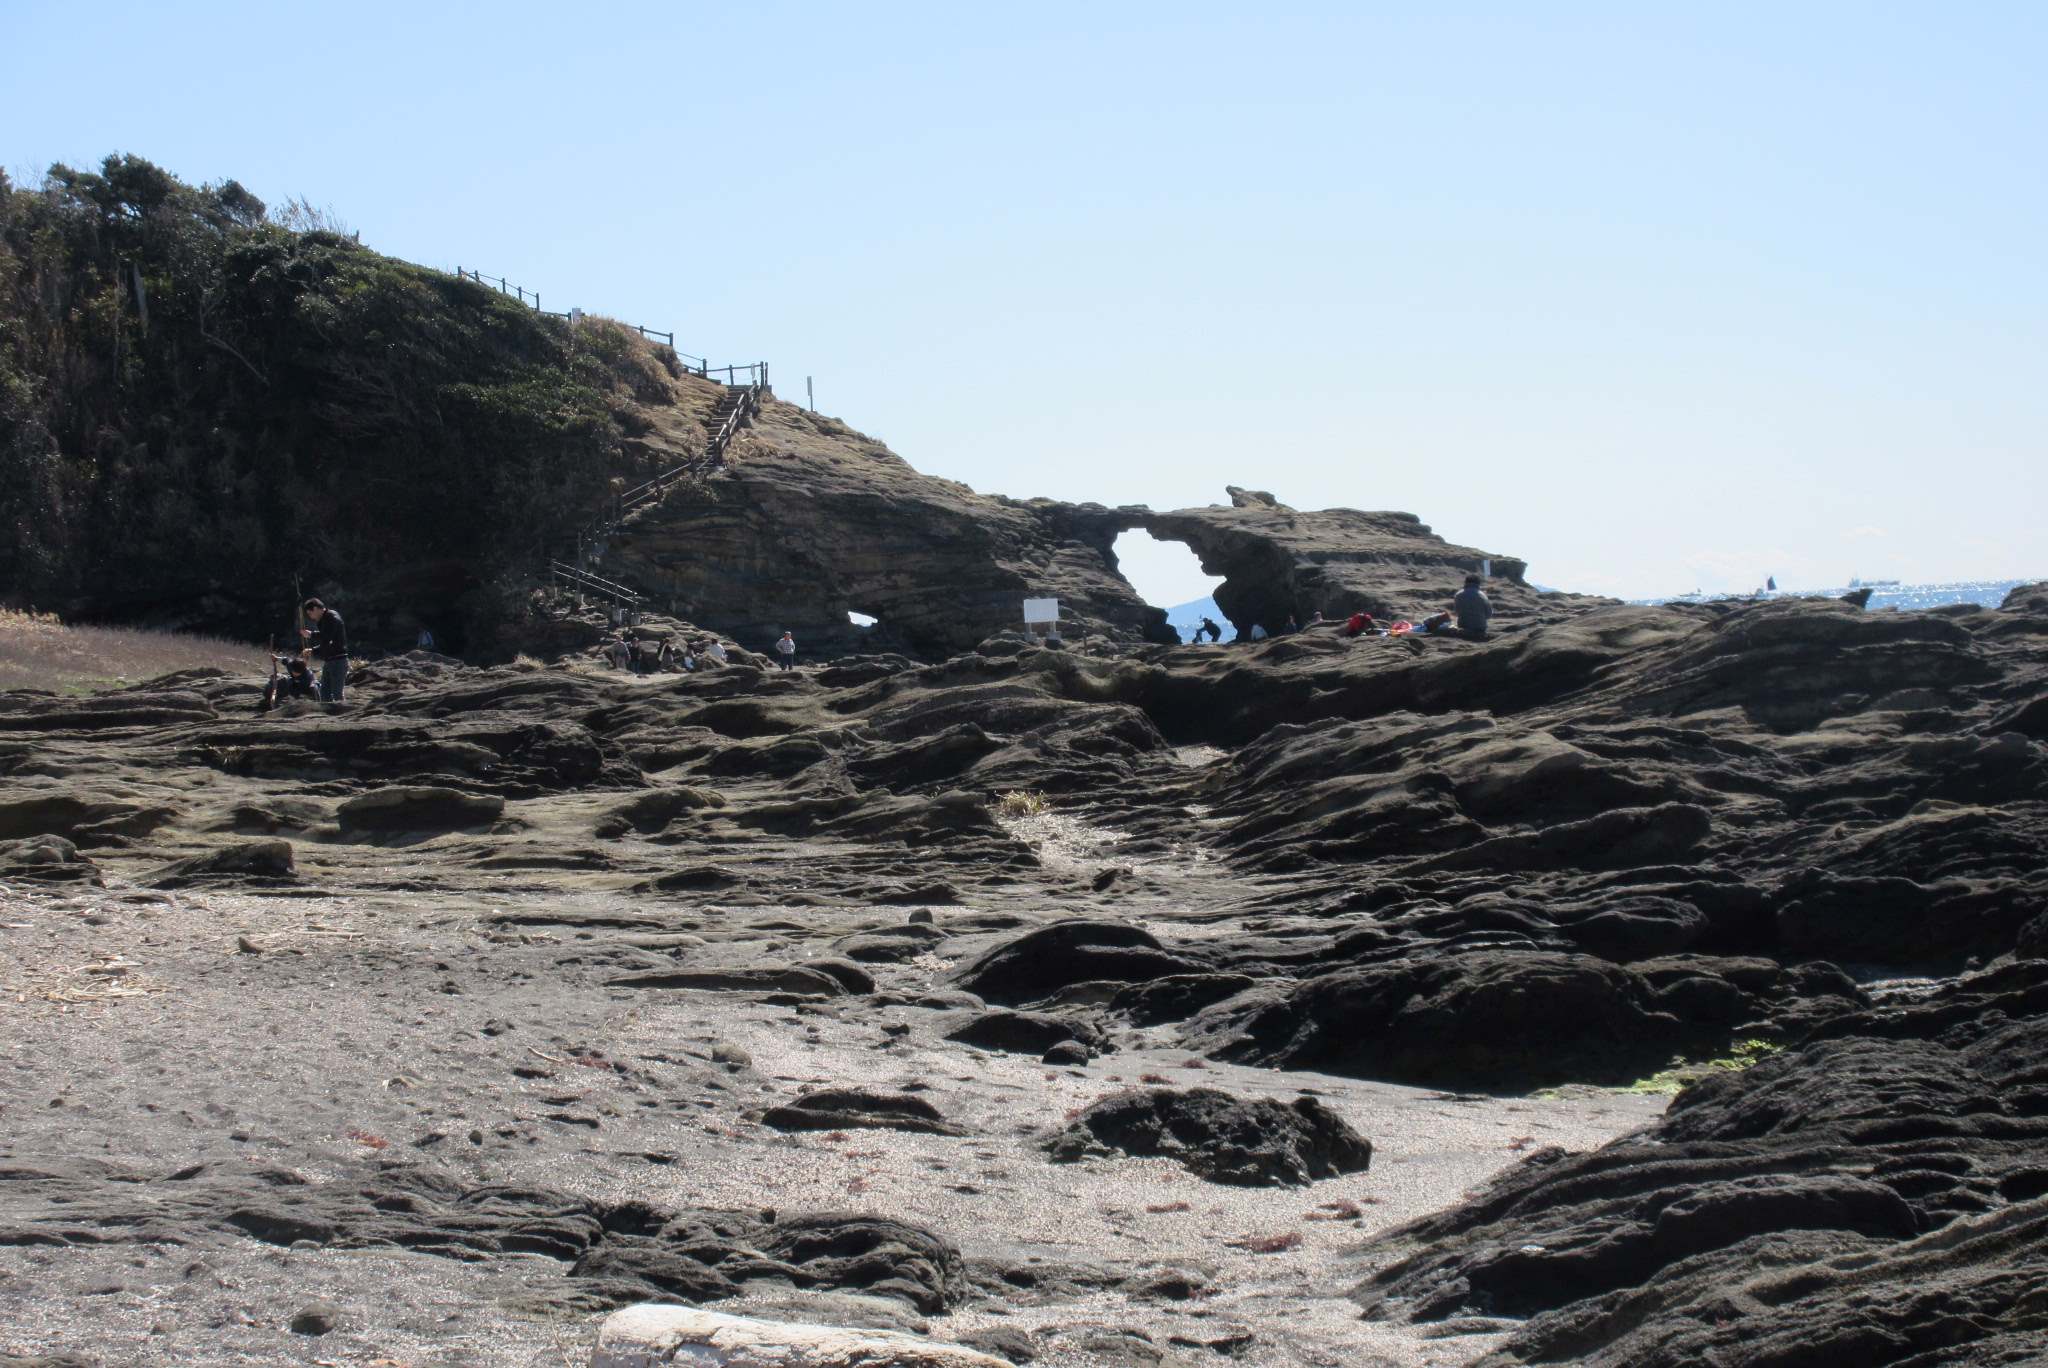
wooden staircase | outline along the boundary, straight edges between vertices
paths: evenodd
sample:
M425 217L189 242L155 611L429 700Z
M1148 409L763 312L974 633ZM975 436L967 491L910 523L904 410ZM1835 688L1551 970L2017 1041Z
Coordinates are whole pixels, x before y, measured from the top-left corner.
M724 467L728 450L739 435L760 414L763 397L767 394L766 364L748 368L747 384L727 384L707 420L708 436L703 450L642 484L626 490L577 534L576 539L549 556L548 573L557 587L582 595L606 600L630 611L639 611L645 598L629 587L593 574L589 547L601 547L631 513L659 503L671 488Z
M626 491L619 497L618 518L659 501L672 485L722 467L729 447L739 434L759 414L765 386L760 384L728 387L720 397L707 421L710 433L703 451L647 482Z

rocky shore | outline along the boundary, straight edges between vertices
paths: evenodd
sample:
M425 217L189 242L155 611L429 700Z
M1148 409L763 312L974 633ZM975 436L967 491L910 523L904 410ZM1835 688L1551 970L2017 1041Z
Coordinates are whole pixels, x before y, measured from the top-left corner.
M1871 615L1834 600L1629 607L1514 590L1493 641L1347 639L1319 630L1243 647L1147 647L1135 629L1072 652L1001 636L913 657L865 654L782 674L743 663L684 677L612 674L579 649L542 668L473 668L418 654L359 666L345 706L253 713L254 683L195 671L88 698L0 694L0 1012L0 1352L43 1363L587 1363L604 1312L641 1301L930 1335L1018 1364L2023 1363L2048 1329L2048 586L1989 607ZM1361 560L1343 573L1362 596L1379 573L1452 579L1461 548L1432 563ZM1277 523L1293 512L1249 499L1211 516ZM1632 1088L1681 1060L1682 1093Z

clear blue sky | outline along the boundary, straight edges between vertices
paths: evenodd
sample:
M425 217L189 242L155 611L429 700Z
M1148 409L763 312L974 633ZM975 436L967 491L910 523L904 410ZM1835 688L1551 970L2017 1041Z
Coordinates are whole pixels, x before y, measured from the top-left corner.
M623 5L353 6L52 4L1 0L0 158L13 173L130 150L195 181L234 177L273 202L295 193L331 207L377 249L438 266L481 265L571 304L674 330L684 350L772 363L785 398L817 376L819 407L883 439L919 467L995 492L1169 507L1220 500L1226 482L1269 488L1291 504L1409 509L1452 539L1527 558L1538 582L1622 594L1839 583L1852 574L1919 580L2048 574L2048 179L2048 7L2036 4ZM1132 569L1155 603L1197 596L1205 582L1148 561Z

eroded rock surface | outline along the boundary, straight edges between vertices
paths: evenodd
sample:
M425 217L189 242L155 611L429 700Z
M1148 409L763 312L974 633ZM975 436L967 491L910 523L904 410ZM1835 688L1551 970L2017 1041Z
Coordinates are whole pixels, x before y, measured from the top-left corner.
M1836 601L1632 608L1515 593L1494 641L1345 639L1329 628L1235 648L1116 644L1056 652L1004 637L927 662L902 655L642 678L603 669L582 646L537 670L393 657L358 669L345 707L251 711L255 682L195 673L90 700L0 698L0 925L13 1066L0 1082L0 1351L167 1365L221 1358L433 1361L450 1305L536 1363L616 1306L655 1298L815 1323L905 1329L1057 1362L1608 1362L1756 1361L1810 1342L1840 1362L2014 1361L2036 1333L2042 1201L2048 756L2033 720L2048 683L2048 593L1936 615L1867 615ZM1623 1088L1678 1060L1691 1086L1673 1102ZM1297 515L1250 497L1229 515L1255 530ZM326 1333L291 1337L295 1314L331 1305ZM1361 1283L1358 1307L1302 1291Z

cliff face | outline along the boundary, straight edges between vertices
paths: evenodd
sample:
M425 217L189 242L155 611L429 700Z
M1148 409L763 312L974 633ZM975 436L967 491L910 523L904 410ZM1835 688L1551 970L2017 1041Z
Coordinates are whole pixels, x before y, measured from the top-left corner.
M144 621L257 637L286 627L290 603L311 592L343 605L361 647L409 643L421 625L470 656L509 655L539 573L620 490L701 454L720 386L684 373L675 355L599 319L574 328L472 282L378 255L336 231L295 231L235 183L192 188L139 158L110 157L97 174L57 167L37 190L0 185L0 594L83 618ZM1267 496L1234 491L1232 506L1169 511L987 496L919 472L845 425L772 400L722 469L637 515L603 550L607 571L689 618L752 642L794 629L810 653L886 648L943 656L1019 625L1025 597L1058 597L1069 640L1172 641L1164 620L1117 572L1114 541L1131 528L1187 544L1223 583L1216 601L1239 630L1355 611L1417 616L1440 607L1488 553L1446 543L1409 514L1294 510ZM1505 617L1538 611L1516 560L1492 556L1492 587ZM880 619L872 632L852 627L849 611Z
M921 474L880 445L833 421L772 400L722 472L670 493L663 502L633 517L611 541L605 572L672 604L683 616L756 644L786 629L795 631L808 649L851 650L864 639L846 618L850 610L879 619L876 638L918 651L941 652L967 647L1005 627L1020 625L1024 596L1057 595L1092 624L1132 640L1165 632L1162 613L1146 608L1105 556L1114 532L1093 543L1030 506L984 497L959 484Z
M640 414L651 407L685 418L691 396L673 392L679 361L613 324L573 327L473 282L380 255L336 231L294 231L235 183L192 188L137 157L109 157L96 174L57 166L39 189L0 184L0 593L84 619L143 621L256 637L285 628L296 585L349 605L349 624L363 647L408 642L424 622L447 644L483 651L541 555L600 503L608 481L635 478Z
M1161 609L1146 605L1117 571L1115 538L1135 528L1191 547L1208 573L1225 576L1216 601L1238 629L1283 627L1289 615L1418 615L1445 605L1467 574L1491 562L1490 591L1505 618L1538 612L1537 596L1522 583L1523 562L1446 542L1410 514L1294 510L1266 495L1232 489L1232 505L1171 511L984 496L958 483L919 473L881 444L835 421L771 399L722 469L630 519L609 545L606 571L650 593L686 617L751 641L792 629L808 647L832 652L882 644L933 655L959 650L1020 623L1024 597L1058 597L1068 638L1173 642ZM849 626L849 610L880 620L871 633Z

